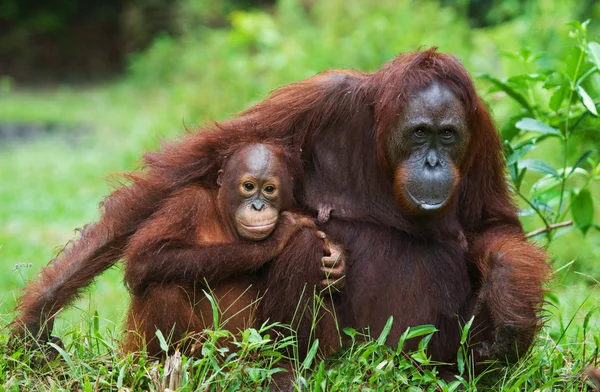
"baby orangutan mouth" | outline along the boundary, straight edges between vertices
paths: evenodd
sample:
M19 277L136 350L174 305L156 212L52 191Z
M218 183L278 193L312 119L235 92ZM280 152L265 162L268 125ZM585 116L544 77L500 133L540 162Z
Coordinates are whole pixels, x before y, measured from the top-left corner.
M251 238L255 240L263 239L269 236L274 229L279 218L275 217L275 218L265 222L242 222L240 219L238 222L239 224L238 231L241 236L245 238Z

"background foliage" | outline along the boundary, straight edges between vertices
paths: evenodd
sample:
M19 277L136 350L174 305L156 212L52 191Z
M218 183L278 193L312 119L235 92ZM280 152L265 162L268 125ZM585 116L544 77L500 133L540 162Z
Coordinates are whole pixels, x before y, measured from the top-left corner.
M372 72L401 52L434 45L461 58L493 112L505 143L508 166L507 177L514 187L526 231L543 230L531 238L549 249L556 272L548 300L549 322L531 356L501 380L503 389L542 389L560 381L563 389L578 388L584 368L598 360L599 320L597 313L600 244L598 202L600 169L598 104L600 100L600 5L593 1L481 1L335 0L323 1L297 0L230 2L181 0L177 2L145 1L118 3L112 9L124 31L110 45L118 47L117 66L97 71L84 65L68 74L45 71L41 63L21 56L35 37L69 33L69 21L81 14L75 2L56 1L55 8L34 7L29 13L22 2L6 1L0 8L0 21L8 21L9 30L0 41L0 266L6 271L0 275L0 317L7 323L19 289L45 265L58 247L72 237L72 229L97 218L96 205L111 190L104 178L111 173L134 169L144 151L157 149L161 139L171 139L206 121L228 118L263 98L270 90L329 68L356 68ZM127 303L118 268L102 276L75 308L61 314L57 328L58 336L65 336L72 359L65 372L80 381L100 373L105 381L136 388L150 381L147 370L115 356L115 343ZM415 367L403 354L373 343L344 353L332 372L321 363L307 364L317 370L308 383L344 389L348 378L376 389L405 382L427 389L436 384L435 376L409 371ZM39 375L15 364L23 360L0 356L0 384L8 388L35 382ZM12 53L29 72L12 72L6 60ZM248 335L244 344L261 344L261 332ZM61 369L45 375L61 386ZM545 231L550 226L573 220L575 224ZM260 385L266 373L254 373ZM37 51L30 59L43 58Z

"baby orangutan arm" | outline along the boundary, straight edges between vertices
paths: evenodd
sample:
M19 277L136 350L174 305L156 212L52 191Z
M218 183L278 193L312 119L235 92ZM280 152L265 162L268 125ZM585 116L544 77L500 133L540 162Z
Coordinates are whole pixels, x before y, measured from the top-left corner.
M214 210L216 204L211 202L209 191L198 187L191 187L181 192L166 202L160 210L148 221L144 224L132 238L126 250L127 262L125 272L125 281L134 293L142 292L152 282L186 282L222 280L234 274L257 269L280 253L292 236L302 227L314 227L312 220L287 212L281 213L277 227L267 239L257 242L238 239L227 233Z

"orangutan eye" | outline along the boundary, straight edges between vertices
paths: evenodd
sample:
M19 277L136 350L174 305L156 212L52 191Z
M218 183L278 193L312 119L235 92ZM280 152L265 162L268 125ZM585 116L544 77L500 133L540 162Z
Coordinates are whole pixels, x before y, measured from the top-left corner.
M273 193L275 191L275 187L271 185L270 185L266 187L265 187L264 191L269 194Z
M426 132L422 129L420 128L418 128L414 130L414 135L419 138L422 138L426 136Z
M441 134L442 137L445 138L449 139L450 138L454 135L454 131L451 129L444 129Z
M250 191L254 190L255 187L254 184L250 183L251 182L247 182L243 184L244 189L248 191Z

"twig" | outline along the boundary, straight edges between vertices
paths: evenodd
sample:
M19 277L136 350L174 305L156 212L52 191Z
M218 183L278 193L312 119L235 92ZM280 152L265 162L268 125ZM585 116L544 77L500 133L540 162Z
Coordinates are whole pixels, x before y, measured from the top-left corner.
M547 232L551 231L550 227L551 225L539 209L533 203L533 202L523 195L520 191L516 190L517 195L523 199L536 213L540 218L545 226L546 232Z
M526 234L526 238L534 237L535 236L544 233L546 233L558 228L565 227L573 225L573 220L568 220L570 221L559 222L561 223L550 224L545 227L532 231Z

